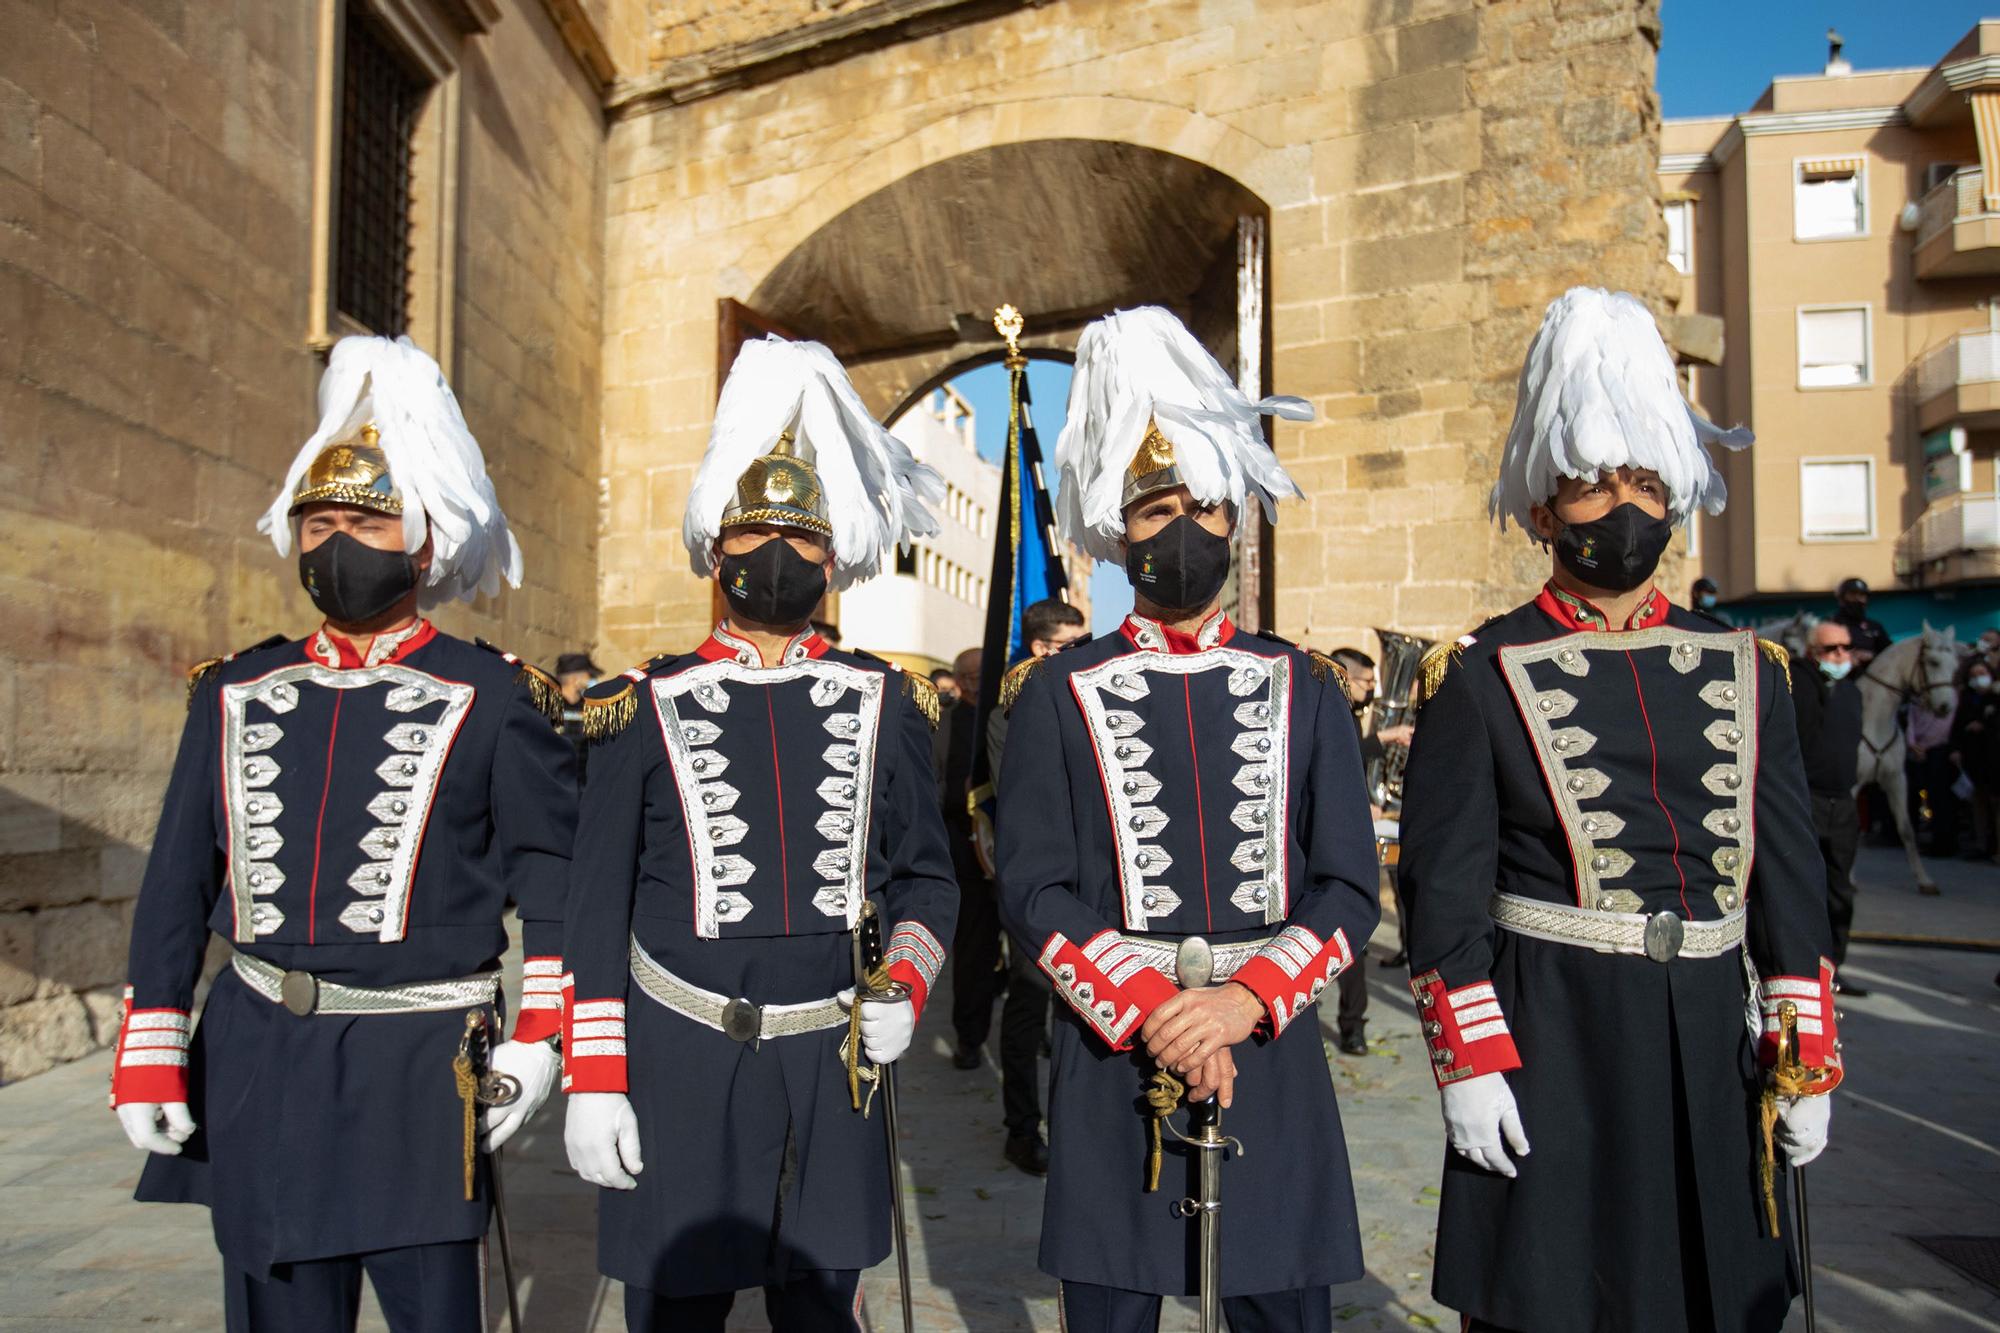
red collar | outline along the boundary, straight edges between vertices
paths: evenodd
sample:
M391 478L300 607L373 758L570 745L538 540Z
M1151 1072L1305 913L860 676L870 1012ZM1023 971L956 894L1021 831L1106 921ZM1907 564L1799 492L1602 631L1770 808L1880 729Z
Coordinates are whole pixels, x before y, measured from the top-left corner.
M802 660L819 658L829 651L831 645L810 627L793 636L787 643L778 663L765 664L756 646L748 640L730 632L725 621L717 624L710 637L695 649L697 655L707 660L733 660L742 665L758 668L768 665L789 665Z
M1235 626L1222 611L1217 610L1191 635L1159 622L1130 612L1119 629L1138 649L1179 655L1190 654L1227 643L1235 633Z
M400 662L435 638L437 631L431 622L420 617L407 626L371 637L359 653L348 640L329 631L325 624L306 642L307 655L314 661L329 668L345 670Z
M1546 583L1535 600L1535 605L1566 628L1575 631L1605 631L1610 628L1607 616L1588 600L1560 588L1551 581ZM1655 588L1651 588L1622 629L1638 631L1666 623L1671 603Z

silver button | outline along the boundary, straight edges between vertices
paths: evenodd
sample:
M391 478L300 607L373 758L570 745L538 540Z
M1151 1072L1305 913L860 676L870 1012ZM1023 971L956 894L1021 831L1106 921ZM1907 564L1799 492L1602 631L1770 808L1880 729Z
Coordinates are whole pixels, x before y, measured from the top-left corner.
M843 817L838 822L838 826L845 832L853 830L854 822L851 818Z
M418 730L411 733L411 737L412 743L418 746L425 746L428 741L428 734L424 731Z
M1740 787L1742 783L1741 775L1732 771L1723 780L1724 785L1729 789L1734 790Z
M702 800L705 806L713 806L719 798L716 793L710 792L705 792L702 796Z
M1553 748L1559 752L1567 752L1571 747L1571 742L1569 738L1565 736L1558 736L1552 741Z
M1579 793L1583 791L1586 784L1580 776L1572 776L1567 781L1566 785L1568 790L1574 793Z
M391 849L396 849L399 845L399 840L394 834L387 836L384 840L384 845Z
M261 802L254 799L246 803L246 809L247 813L254 815L260 812L262 808Z
M371 924L380 925L385 918L385 911L379 907L370 909L367 914L367 918Z
M1739 830L1742 822L1740 818L1734 815L1729 815L1724 818L1722 822L1724 828L1728 831L1733 833Z
M246 777L254 776L256 772L256 767L254 763L247 763L243 765L242 771Z
M1267 773L1259 772L1253 779L1253 784L1259 788L1267 788L1270 784L1270 778Z
M1540 711L1547 713L1552 712L1555 706L1554 701L1548 698L1542 698L1537 701L1537 705Z
M399 815L406 814L408 807L407 802L401 799L392 801L391 806L393 813Z
M1454 1054L1448 1049L1440 1049L1434 1051L1432 1056L1434 1063L1440 1067L1448 1066L1454 1062Z
M1615 898L1607 894L1600 897L1597 901L1597 906L1599 910L1607 911L1612 910L1615 904Z
M1723 898L1723 904L1726 910L1735 910L1739 903L1739 895L1732 891L1725 894Z
M1123 687L1126 682L1126 678L1122 675L1115 674L1111 679L1111 684L1115 687Z
M1260 844L1251 849L1251 858L1255 861L1264 861L1266 854L1266 850L1264 846Z
M1733 702L1738 698L1738 693L1735 687L1731 686L1723 688L1722 695L1724 701Z
M407 776L412 776L416 774L418 770L418 764L413 760L406 760L401 766L401 772Z
M1676 652L1682 656L1689 656L1695 651L1694 646L1684 642L1676 646Z
M1260 807L1252 811L1251 818L1253 823L1260 825L1265 824L1268 816L1266 811Z
M1124 760L1129 758L1132 752L1131 747L1123 745L1116 747L1114 752L1117 758Z
M1424 1030L1427 1038L1434 1040L1441 1037L1444 1031L1442 1023L1434 1019L1425 1023Z
M1142 895L1142 906L1148 911L1152 911L1156 909L1158 904L1158 898L1156 894L1148 892Z
M1732 727L1725 732L1726 737L1732 744L1740 742L1743 738L1744 733L1740 728Z
M248 876L248 882L253 888L261 885L265 881L262 872L253 871Z
M1599 821L1594 817L1586 817L1582 822L1583 831L1588 835L1594 835L1600 826Z
M1141 870L1148 869L1152 862L1152 859L1149 853L1141 852L1135 858L1135 865Z
M1144 829L1146 821L1142 816L1134 815L1128 821L1130 827L1136 831Z
M1272 747L1272 741L1267 737L1263 737L1258 739L1256 746L1257 752L1264 753L1269 752Z
M1270 713L1270 709L1267 704L1259 703L1253 708L1253 716L1260 720L1268 720Z
M1565 650L1559 653L1559 660L1565 664L1573 664L1576 660L1576 655L1573 651Z
M260 923L266 920L268 915L265 908L261 905L253 907L250 915L253 923Z
M1260 905L1266 902L1268 898L1268 890L1261 886L1254 889L1251 894L1252 900Z
M1601 872L1609 868L1611 860L1608 855L1600 853L1592 857L1592 868Z
M377 871L375 879L378 884L385 885L389 884L391 876L387 870Z
M699 772L705 771L707 764L707 760L698 758L692 761L692 767L694 771Z
M842 784L841 790L843 797L851 799L855 796L856 792L855 784L851 783Z

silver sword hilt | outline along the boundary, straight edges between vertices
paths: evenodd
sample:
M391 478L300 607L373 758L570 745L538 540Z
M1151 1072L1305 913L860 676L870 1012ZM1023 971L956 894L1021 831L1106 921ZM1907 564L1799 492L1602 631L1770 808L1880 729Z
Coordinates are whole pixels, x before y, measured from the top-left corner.
M1167 1127L1180 1141L1200 1151L1213 1152L1232 1147L1239 1156L1245 1152L1239 1140L1221 1133L1219 1100L1213 1095L1203 1101L1189 1103L1189 1128L1193 1133L1184 1133L1168 1119ZM1176 976L1183 990L1207 989L1214 978L1214 948L1201 936L1189 936L1182 940L1176 949ZM1178 1216L1190 1217L1220 1205L1204 1205L1193 1199L1184 1199L1174 1206Z

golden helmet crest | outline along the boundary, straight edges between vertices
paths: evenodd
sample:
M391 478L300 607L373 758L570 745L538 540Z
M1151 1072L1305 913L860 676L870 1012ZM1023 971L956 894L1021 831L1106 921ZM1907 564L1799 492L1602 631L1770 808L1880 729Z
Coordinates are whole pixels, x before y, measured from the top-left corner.
M328 445L315 457L294 493L289 513L295 515L308 504L329 503L352 505L397 518L403 514L403 498L390 473L387 460L379 444L379 431L372 422L364 425L358 438Z
M766 523L803 528L830 537L832 533L829 513L810 447L796 442L791 431L782 432L770 452L754 460L739 478L734 495L721 516L721 526Z
M1121 506L1128 506L1146 495L1182 484L1172 443L1160 432L1156 420L1149 417L1144 435L1127 469L1122 490Z

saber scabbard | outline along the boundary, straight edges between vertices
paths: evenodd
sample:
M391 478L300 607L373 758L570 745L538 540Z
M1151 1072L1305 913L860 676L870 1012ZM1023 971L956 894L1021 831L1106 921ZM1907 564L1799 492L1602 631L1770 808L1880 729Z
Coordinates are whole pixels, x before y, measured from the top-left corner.
M881 918L873 901L864 901L854 937L855 989L848 1059L851 1095L857 1109L862 1109L859 1090L861 1053L859 1021L863 999L894 1000L907 998L901 987L888 979L884 960ZM900 1168L900 1126L894 1063L886 1063L874 1067L875 1084L883 1098L894 1242L898 1272L903 1333L915 1333L906 1212Z

